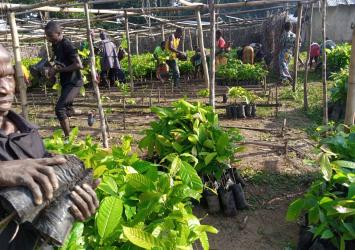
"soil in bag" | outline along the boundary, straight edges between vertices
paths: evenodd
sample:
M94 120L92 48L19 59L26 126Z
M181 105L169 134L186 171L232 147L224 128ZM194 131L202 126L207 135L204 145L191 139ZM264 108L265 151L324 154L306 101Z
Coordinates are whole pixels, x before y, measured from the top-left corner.
M308 230L310 229L306 226L301 226L300 229L299 233L299 237L297 245L297 250L309 250L313 243L313 233Z
M240 104L239 106L238 104L238 118L246 118L245 111L245 106L244 104Z
M248 105L245 105L245 113L246 117L251 117L252 115L252 106L250 104L246 104Z
M240 183L239 183L231 186L232 193L234 196L235 201L236 205L236 208L240 210L247 209L249 207L246 201L243 189Z
M226 190L225 188L221 187L218 189L218 193L221 204L223 209L224 215L229 217L236 216L237 214L237 212L234 199L233 194L231 190Z
M64 194L51 203L45 210L43 210L38 218L34 223L34 226L44 239L48 241L52 244L59 246L63 244L65 240L71 229L75 219L70 212L69 209L73 204L70 198L70 194L71 190L66 190ZM80 186L85 183L91 185L93 179L91 170L85 170L81 177L81 179L74 184Z
M0 200L2 208L9 214L15 211L16 213L15 221L22 223L26 221L32 222L46 206L48 206L51 201L46 201L39 205L35 205L33 197L31 191L25 187L20 186L16 187L7 188L0 190ZM54 165L53 167L56 174L58 178L59 188L54 192L53 196L53 200L62 195L64 191L65 191L73 187L76 182L80 179L85 168L83 163L77 158L73 156L65 156L67 162L61 165Z
M256 104L252 104L251 118L252 117L256 117Z
M237 106L233 105L231 108L231 118L235 120L236 119L238 118L238 111Z
M219 200L218 195L207 189L205 189L203 193L203 195L206 201L207 205L208 213L211 214L215 214L220 212L221 210L221 208Z

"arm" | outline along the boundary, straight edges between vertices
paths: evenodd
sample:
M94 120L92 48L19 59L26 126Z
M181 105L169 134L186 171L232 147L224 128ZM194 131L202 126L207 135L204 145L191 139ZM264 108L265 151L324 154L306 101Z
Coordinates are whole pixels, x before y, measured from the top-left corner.
M83 66L80 58L77 54L73 59L73 63L70 65L66 67L58 67L55 69L56 73L59 73L70 72L78 70L83 69Z

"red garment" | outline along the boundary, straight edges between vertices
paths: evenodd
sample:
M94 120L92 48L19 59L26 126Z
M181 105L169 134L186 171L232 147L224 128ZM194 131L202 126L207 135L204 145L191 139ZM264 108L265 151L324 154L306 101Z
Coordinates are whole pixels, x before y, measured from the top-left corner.
M218 41L217 42L217 47L220 49L224 49L226 44L225 40L221 37L221 39L220 37Z
M319 44L315 43L314 42L311 46L310 57L312 58L321 56L320 55L320 48Z

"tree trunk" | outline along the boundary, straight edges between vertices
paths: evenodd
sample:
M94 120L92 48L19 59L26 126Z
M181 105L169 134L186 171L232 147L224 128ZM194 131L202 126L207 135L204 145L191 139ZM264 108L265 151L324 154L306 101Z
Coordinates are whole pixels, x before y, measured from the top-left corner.
M350 125L354 125L355 113L355 27L353 24L352 26L352 30L353 28L352 35L352 41L351 60L349 70L349 82L348 87L347 102L346 109L345 124Z
M128 46L127 48L128 52L127 50L128 55L127 55L129 71L130 79L130 84L131 92L135 91L134 90L133 73L131 59L131 49L130 36L129 27L127 11L125 11L125 26L126 32L127 46Z
M209 100L210 104L213 108L214 110L215 106L215 65L216 43L216 25L215 27L216 18L214 4L214 0L209 0L210 14L211 34L211 46L211 62L210 60L211 73L209 95Z
M296 90L296 86L298 78L298 64L299 50L300 38L301 26L302 16L303 6L301 2L298 2L298 12L297 23L295 47L294 60L294 75L293 88L293 92L297 91Z
M312 33L313 14L313 3L311 3L310 6L310 15L308 25L308 41L307 48L308 48L307 53L307 58L305 68L304 90L304 108L306 112L308 109L308 85L308 74L309 70L310 56L313 32Z
M210 88L209 77L207 61L206 56L204 45L203 32L202 23L201 21L200 10L196 10L196 15L198 26L198 39L200 47L202 60L203 67L204 73L204 77L206 85L207 90L208 89Z
M328 124L328 105L327 98L328 100L327 93L327 75L326 68L327 62L325 45L326 39L326 0L322 0L322 33L323 47L322 54L323 58L322 67L322 75L323 95L323 124L326 125Z

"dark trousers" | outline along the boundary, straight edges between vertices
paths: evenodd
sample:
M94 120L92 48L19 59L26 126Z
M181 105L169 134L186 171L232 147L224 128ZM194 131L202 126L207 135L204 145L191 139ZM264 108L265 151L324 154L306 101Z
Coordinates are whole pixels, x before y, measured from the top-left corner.
M180 73L178 65L177 60L167 60L166 62L168 65L170 69L171 74L172 72L172 77L174 84L174 86L179 86Z
M116 69L112 68L108 70L102 70L100 76L101 80L103 85L108 87L115 86L115 81L119 81L122 83L126 83L126 81L124 73L121 69Z
M73 104L74 98L78 96L80 92L81 87L70 85L72 84L68 84L64 86L62 86L61 94L56 105L55 110L56 115L59 121L65 120L66 118L71 117L74 113Z

